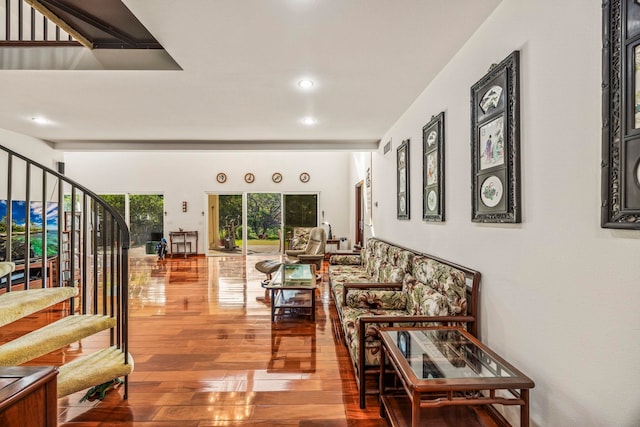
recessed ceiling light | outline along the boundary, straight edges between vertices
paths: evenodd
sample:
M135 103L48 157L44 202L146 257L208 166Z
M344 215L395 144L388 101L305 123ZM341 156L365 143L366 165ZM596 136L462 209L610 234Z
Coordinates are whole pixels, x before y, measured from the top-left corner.
M298 82L298 86L303 89L310 89L312 86L313 88L314 82L312 81L307 79L303 79Z
M305 117L300 121L304 124L308 126L310 126L315 124L318 122L312 117Z
M51 121L45 118L40 116L35 116L37 117L32 117L32 121L40 125L46 125L51 124Z

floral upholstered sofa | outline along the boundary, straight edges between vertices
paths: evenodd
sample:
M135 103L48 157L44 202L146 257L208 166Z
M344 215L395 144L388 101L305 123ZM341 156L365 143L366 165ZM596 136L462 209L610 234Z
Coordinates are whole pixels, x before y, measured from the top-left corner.
M380 327L391 326L415 326L441 324L459 324L478 337L477 308L480 279L480 273L447 261L374 238L369 238L360 255L334 255L330 258L329 275L331 290L340 321L341 330L355 369L360 393L360 407L365 407L366 375L379 372L380 354L380 343L377 332Z

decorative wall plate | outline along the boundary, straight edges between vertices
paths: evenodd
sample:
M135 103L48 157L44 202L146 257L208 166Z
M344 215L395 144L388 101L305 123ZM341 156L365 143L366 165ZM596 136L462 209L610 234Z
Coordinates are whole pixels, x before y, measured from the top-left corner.
M245 173L244 179L246 183L253 183L255 179L255 177L253 173L247 173L246 175Z
M435 210L437 206L437 195L435 191L431 190L428 194L427 199L427 206L429 211L435 211Z
M225 173L218 173L216 177L217 182L221 183L225 183L227 179L227 177Z
M485 206L490 207L495 207L499 203L502 198L503 194L503 185L500 179L496 176L490 176L482 183L481 190L481 199Z
M281 182L283 178L281 173L280 173L277 172L272 175L272 181L275 183L279 183Z
M308 173L304 172L300 174L300 178L299 176L301 182L305 183L309 182L310 179L310 175Z
M400 196L399 201L399 210L401 214L405 214L406 212L406 200L405 196Z

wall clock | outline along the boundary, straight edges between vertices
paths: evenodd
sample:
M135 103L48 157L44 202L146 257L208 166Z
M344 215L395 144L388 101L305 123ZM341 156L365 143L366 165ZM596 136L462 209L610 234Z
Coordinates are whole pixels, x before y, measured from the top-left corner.
M309 182L310 179L310 175L308 173L304 172L300 174L300 178L299 176L301 182L305 183Z
M281 173L280 173L277 172L272 175L272 179L274 183L280 183L282 181L282 177L283 178Z
M220 183L225 183L227 179L227 177L225 173L218 173L216 177L216 180Z
M253 183L255 179L255 177L253 173L246 173L244 177L246 183Z

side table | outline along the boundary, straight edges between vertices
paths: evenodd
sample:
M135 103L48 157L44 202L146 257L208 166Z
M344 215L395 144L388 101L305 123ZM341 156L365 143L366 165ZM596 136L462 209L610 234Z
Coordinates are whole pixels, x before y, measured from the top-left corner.
M428 411L434 411L441 407L454 406L459 407L473 405L481 408L500 425L510 425L491 405L515 405L520 407L520 427L529 427L529 390L534 387L534 382L464 330L456 327L432 327L428 328L384 328L379 332L382 344L381 367L385 367L385 360L389 361L390 370L380 369L380 416L387 416L392 426L409 425L417 427L421 424L420 419L429 415ZM393 373L402 387L388 387L385 378L387 373ZM461 421L461 425L471 425Z

